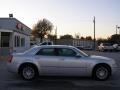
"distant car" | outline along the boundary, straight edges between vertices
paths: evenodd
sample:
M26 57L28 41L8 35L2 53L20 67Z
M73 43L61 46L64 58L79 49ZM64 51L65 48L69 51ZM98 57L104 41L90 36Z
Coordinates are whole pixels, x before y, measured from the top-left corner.
M46 42L43 42L37 45L53 45L53 42L49 41L44 41Z
M94 48L91 46L77 46L75 47L81 50L92 50Z
M98 50L101 51L113 51L115 49L112 44L108 43L102 43L98 46Z
M44 45L53 45L53 42L51 41L47 41L37 44L32 45L31 47Z
M77 48L81 50L85 49L84 48L84 46L74 46Z
M118 44L117 47L117 51L120 51L120 44Z
M72 46L60 45L43 45L41 46L36 46L27 51L23 53L17 53L12 56L8 61L8 70L12 72L17 73L26 80L31 80L36 78L41 75L48 76L86 76L91 76L96 79L99 80L105 80L109 78L116 70L116 61L110 58L99 56L92 55L88 55L80 50Z

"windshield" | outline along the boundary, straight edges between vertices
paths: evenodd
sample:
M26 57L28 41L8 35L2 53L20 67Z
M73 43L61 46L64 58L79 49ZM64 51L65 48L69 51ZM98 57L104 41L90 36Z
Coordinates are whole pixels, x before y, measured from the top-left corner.
M86 57L89 56L89 55L79 49L74 47L74 49L76 49L78 53L82 54L81 55Z

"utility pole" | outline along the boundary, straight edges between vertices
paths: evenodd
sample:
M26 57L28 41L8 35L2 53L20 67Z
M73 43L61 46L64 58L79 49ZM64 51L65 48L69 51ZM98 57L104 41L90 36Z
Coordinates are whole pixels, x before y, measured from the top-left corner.
M55 44L57 44L57 27L56 25L55 34Z
M55 31L56 39L57 37L57 25Z
M116 33L117 35L117 31L118 33L119 34L120 34L120 27L117 25L116 26ZM117 30L119 30L119 31L118 31Z
M119 36L120 34L120 26L119 28Z
M117 31L118 25L116 25L116 33L117 35Z
M95 33L95 15L94 17L94 21L93 19L94 27L94 51L96 48L96 44Z
M120 27L117 27L119 31L119 36L120 34Z

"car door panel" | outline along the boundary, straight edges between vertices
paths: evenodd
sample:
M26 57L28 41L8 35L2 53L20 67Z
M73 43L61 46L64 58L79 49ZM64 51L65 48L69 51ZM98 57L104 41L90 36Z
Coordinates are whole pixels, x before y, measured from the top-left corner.
M57 59L55 48L43 48L39 50L36 55L36 60L37 58L40 68L40 70L41 74L46 75L44 74L49 75L55 75L59 73L58 68L59 67L58 64L58 57Z
M79 54L72 49L70 48L59 48L58 51L59 56L60 58L59 57L60 63L60 71L61 75L72 75L70 76L75 75L84 75L84 74L86 70L86 64L84 60L83 61L82 56L78 55Z
M49 75L55 75L59 73L58 68L59 68L58 63L59 60L58 59L56 56L36 56L39 57L38 62L39 62L40 70L41 74L46 75L44 74Z
M82 76L86 73L86 69L87 69L85 60L81 59L83 58L73 57L61 57L60 62L60 71L61 75L66 75L73 76L71 75L75 76L73 75L78 76Z

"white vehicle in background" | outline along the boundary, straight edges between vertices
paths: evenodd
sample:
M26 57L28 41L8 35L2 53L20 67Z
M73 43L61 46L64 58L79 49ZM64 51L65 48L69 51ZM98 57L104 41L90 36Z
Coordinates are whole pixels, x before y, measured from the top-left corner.
M116 46L116 51L120 51L120 44L115 44Z
M51 41L46 41L44 42L43 42L37 45L40 45L38 46L43 45L53 45L53 42Z
M109 43L102 43L98 46L98 50L101 51L111 51L115 50L115 45L113 45Z
M120 44L118 44L117 50L120 51Z

